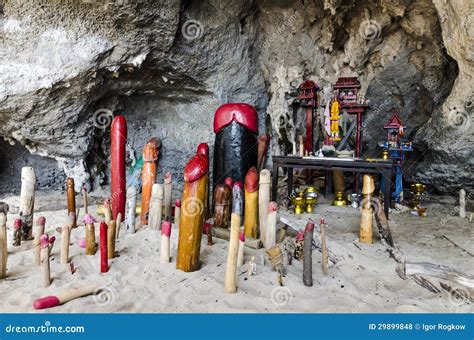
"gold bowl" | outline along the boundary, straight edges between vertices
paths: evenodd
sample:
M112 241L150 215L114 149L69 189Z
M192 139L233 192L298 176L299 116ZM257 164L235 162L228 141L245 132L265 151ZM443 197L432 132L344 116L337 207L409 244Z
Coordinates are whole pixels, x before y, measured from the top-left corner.
M346 206L347 204L347 203L344 197L344 192L336 192L335 194L335 198L333 202L333 205L338 206Z

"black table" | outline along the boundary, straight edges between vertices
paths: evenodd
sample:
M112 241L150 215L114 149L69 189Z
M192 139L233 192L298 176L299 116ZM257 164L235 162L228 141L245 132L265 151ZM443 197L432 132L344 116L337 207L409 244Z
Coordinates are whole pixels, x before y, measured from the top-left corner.
M384 181L384 210L388 219L391 197L391 186L392 170L393 164L391 160L375 159L371 160L363 159L351 159L323 157L310 157L288 156L272 156L273 164L272 189L272 200L276 201L277 196L278 174L278 168L288 168L288 196L291 196L293 188L293 169L296 168L333 171L338 170L345 172L351 172L373 174L381 174ZM333 183L326 183L326 194Z

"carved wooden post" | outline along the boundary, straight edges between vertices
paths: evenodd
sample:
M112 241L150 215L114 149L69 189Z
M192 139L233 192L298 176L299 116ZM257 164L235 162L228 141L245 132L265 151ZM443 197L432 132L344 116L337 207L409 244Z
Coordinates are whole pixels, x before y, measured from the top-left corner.
M107 233L107 253L108 259L113 259L115 255L115 240L116 226L116 222L115 220L111 220L108 224Z
M32 230L33 222L34 206L35 194L36 178L34 170L32 167L23 167L21 173L21 181L20 204L20 215L22 222L22 236L23 240L28 240L32 238Z
M43 277L42 283L43 287L47 287L50 286L51 282L50 271L50 259L49 261L51 247L50 246L49 239L48 235L44 234L40 237L41 261Z
M258 174L256 168L252 167L247 173L245 180L244 191L245 189L245 197L244 202L245 206L244 213L244 229L246 237L257 238L258 236Z
M240 232L239 240L239 244L237 260L237 267L241 267L243 265L244 261L245 243L245 234L242 230L242 232Z
M322 271L324 275L327 275L328 267L328 255L326 239L326 226L324 218L321 218L320 223L321 243L322 263Z
M180 222L179 218L180 214L181 206L181 200L177 199L176 199L175 203L174 218L174 223L176 227L178 227Z
M152 187L156 180L156 163L158 159L158 150L160 143L156 138L151 138L144 147L143 156L142 183L142 199L141 222L142 225L147 225L148 223L149 202L151 197Z
M360 236L359 240L362 243L372 244L372 233L373 219L372 196L373 192L375 188L373 178L369 175L364 175L363 180L363 184L362 193L364 197L362 203L362 212L360 224Z
M227 228L229 227L231 209L232 199L232 189L227 184L224 183L216 185L214 192L214 227Z
M73 178L67 178L66 183L67 203L67 205L68 217L70 213L72 213L76 214L75 190L74 187L75 186ZM73 229L77 226L76 219L74 219L72 226Z
M172 215L172 174L171 172L167 172L164 177L164 197L162 202L162 206L164 206L164 210L165 220L170 221L171 221ZM158 227L161 227L161 223L159 223Z
M22 233L22 220L20 219L15 219L14 222L14 226L13 224L14 229L13 242L13 246L19 246L21 245Z
M464 218L466 217L466 212L465 208L466 204L466 193L464 189L460 189L459 194L459 217Z
M135 233L135 229L136 207L136 203L137 189L136 187L132 185L127 190L127 211L125 219L126 219L126 229L128 233Z
M309 220L306 226L304 234L304 248L303 253L304 251L303 266L303 282L305 286L313 286L312 271L312 247L313 237L314 225L313 221Z
M69 289L51 296L44 297L36 300L33 303L33 308L37 310L42 309L50 308L58 306L68 302L74 299L82 297L88 295L93 294L99 290L99 285L94 283L89 285L78 288Z
M240 211L234 211L231 216L231 221L230 236L227 263L225 277L225 293L234 293L237 291L236 282L236 276L237 262L239 243L240 226L241 222Z
M60 259L61 264L67 264L69 261L69 249L70 239L71 225L65 225L62 227L61 234L61 261Z
M7 222L6 214L2 212L0 212L0 279L6 277L7 261L8 256L7 233L6 220Z
M266 231L268 210L270 198L270 182L271 178L270 171L266 169L260 171L258 198L259 205L258 206L259 218L260 238L262 241L265 248L266 246Z
M83 198L84 214L88 214L88 198L87 191L85 187L83 187L82 190Z
M35 260L36 265L41 265L41 254L40 239L41 237L44 233L46 220L44 216L40 216L37 220L36 225L34 232L34 239L33 243Z
M152 192L149 207L149 213L148 224L149 228L157 230L161 227L162 213L163 202L164 192L164 188L163 184L159 184L155 183L152 187Z
M107 223L108 223L113 219L112 214L111 206L111 202L110 198L106 198L105 200L104 198L103 208L104 206L104 218L106 222Z
M187 164L184 171L184 187L179 230L178 250L176 267L186 272L194 271L199 269L200 265L199 259L202 231L204 219L204 202L206 198L208 159L205 155L197 154Z

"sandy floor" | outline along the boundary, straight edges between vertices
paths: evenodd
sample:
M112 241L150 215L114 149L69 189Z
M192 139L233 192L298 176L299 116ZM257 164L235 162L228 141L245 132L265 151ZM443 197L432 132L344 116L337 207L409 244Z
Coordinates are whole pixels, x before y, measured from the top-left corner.
M303 225L309 216L317 221L323 216L328 224L328 238L335 253L343 259L330 269L327 276L322 276L320 251L313 251L313 287L305 287L302 282L302 263L294 260L292 266L286 266L288 273L284 280L284 287L278 286L276 273L268 265L259 264L264 252L248 250L245 263L238 271L238 293L225 295L223 287L228 242L215 238L214 246L208 246L204 236L201 251L202 269L193 273L185 273L175 269L175 260L178 230L173 226L171 251L173 258L171 263L164 265L159 263L160 235L156 231L141 229L134 234L121 234L116 246L120 256L110 261L110 271L106 274L99 274L99 255L85 256L77 241L85 236L83 224L72 231L70 255L77 272L71 274L69 267L59 264L60 235L54 230L66 222L65 195L60 192L39 192L35 204L35 218L43 214L47 220L47 232L58 239L53 249L51 267L53 282L49 288L41 288L41 269L34 265L31 241L22 243L20 247L12 247L12 225L15 214L8 214L8 242L9 246L8 277L0 282L0 312L31 312L33 299L89 282L99 281L105 289L98 295L78 299L45 312L231 312L423 312L468 312L473 310L470 301L455 299L446 291L436 294L418 286L412 279L402 280L395 271L397 265L376 237L373 246L358 243L359 211L350 207L333 207L324 202L318 203L315 214L296 217L286 212L281 213L296 224ZM431 197L425 219L405 213L392 213L390 224L395 241L409 261L427 261L452 267L473 276L474 264L473 223L453 216L454 199ZM258 261L257 275L247 278L248 260L254 252ZM18 195L1 198L13 207L18 206Z

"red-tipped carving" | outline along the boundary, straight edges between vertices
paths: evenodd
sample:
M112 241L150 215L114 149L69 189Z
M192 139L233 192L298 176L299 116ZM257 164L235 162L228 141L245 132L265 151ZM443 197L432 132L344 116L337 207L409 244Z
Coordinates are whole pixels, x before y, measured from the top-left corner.
M36 225L39 226L44 226L46 224L46 220L44 216L39 216L36 222Z
M122 116L116 116L112 122L111 127L111 186L112 210L113 218L116 219L118 212L125 216L126 185L125 163L127 131L127 126L125 118Z
M91 224L96 223L96 221L94 217L90 214L85 214L83 219L85 224Z
M206 221L203 225L203 234L207 234L206 235L210 232L211 232L212 227L211 223L207 222Z
M240 232L240 234L239 238L241 242L245 242L245 234L242 230L242 232Z
M55 307L60 305L60 301L58 297L54 296L48 296L35 300L33 303L33 308L37 310L41 309L45 309Z
M297 232L296 239L298 241L303 241L304 239L304 232Z
M197 154L205 155L205 156L209 157L209 147L207 143L202 143L198 145L196 153Z
M320 224L325 224L325 222L324 218L321 218L320 220Z
M181 206L181 200L180 199L176 199L175 203L175 207L176 207L180 208Z
M229 104L225 104L220 106L215 113L214 120L214 132L216 133L233 122L234 121L250 130L255 133L259 132L258 131L258 114L255 108L249 104L241 103L233 103Z
M276 212L278 208L278 207L277 203L272 201L272 202L269 203L269 212Z
M108 266L107 245L107 228L108 228L106 223L102 221L100 224L100 267L101 273L104 273L108 271Z
M19 230L22 226L22 222L21 219L15 219L14 222L14 228L15 230Z
M245 180L245 189L246 191L251 193L255 192L258 188L258 184L259 176L256 167L251 167L253 168L250 168L246 175Z
M312 231L314 228L314 222L312 220L308 220L307 224L305 228L305 232L308 231Z
M237 181L233 183L233 187L236 186L240 188L241 189L243 189L243 186L241 182L239 181Z
M230 187L231 189L233 185L233 179L229 177L227 177L224 182L224 183Z
M161 234L166 236L169 237L170 237L171 233L171 228L172 226L170 221L164 221L162 224Z
M191 183L197 180L207 174L208 170L208 157L201 154L195 156L186 164L184 172L184 180Z
M44 234L40 236L40 246L41 248L45 248L49 246L50 242L49 243L49 238L47 234ZM54 243L54 240L53 241Z

